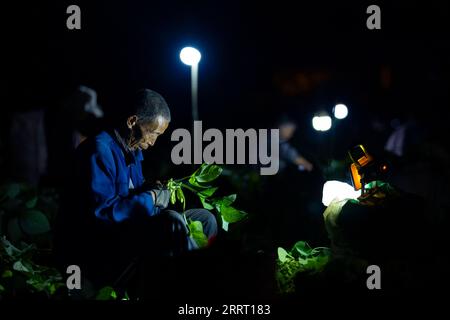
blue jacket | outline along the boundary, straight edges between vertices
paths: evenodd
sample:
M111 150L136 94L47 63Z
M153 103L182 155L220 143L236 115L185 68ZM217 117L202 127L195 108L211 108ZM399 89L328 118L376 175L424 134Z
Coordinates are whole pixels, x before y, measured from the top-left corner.
M141 151L132 152L127 149L113 131L107 131L86 140L77 149L71 160L74 164L66 163L69 177L65 181L66 185L61 195L60 208L55 220L55 230L54 253L61 271L65 272L68 265L75 264L80 266L88 278L95 279L103 283L111 283L111 274L116 276L123 271L123 264L127 264L133 257L122 257L125 251L123 246L127 241L126 237L133 235L132 231L136 225L140 226L148 217L160 213L159 208L154 206L152 196L147 192L138 193L136 189L142 186L144 182L141 164L143 157ZM141 237L137 232L136 237ZM132 256L134 251L130 250Z
M152 196L146 192L138 194L132 194L132 189L141 187L144 182L141 163L143 156L140 150L133 152L124 149L113 133L101 132L95 139L94 147L91 151L89 157L89 165L90 181L89 190L93 206L94 213L97 218L113 222L121 222L130 218L135 214L145 214L150 216L159 213L159 209L154 205Z

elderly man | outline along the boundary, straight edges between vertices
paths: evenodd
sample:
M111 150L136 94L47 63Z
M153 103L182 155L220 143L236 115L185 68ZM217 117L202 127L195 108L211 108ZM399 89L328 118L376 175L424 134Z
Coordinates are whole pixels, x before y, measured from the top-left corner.
M111 284L123 271L129 263L139 257L158 256L172 256L197 248L196 244L189 236L185 221L179 213L167 209L171 193L160 184L150 185L144 181L141 164L143 158L142 151L154 145L159 136L165 133L171 119L170 110L163 97L152 90L145 89L138 92L133 103L127 106L128 116L115 128L88 139L78 147L71 180L66 182L69 186L63 198L61 209L57 219L56 238L56 251L62 268L72 265L78 265L90 281L98 285ZM206 209L193 209L185 212L186 218L201 221L206 235L210 241L217 234L217 223L214 216Z

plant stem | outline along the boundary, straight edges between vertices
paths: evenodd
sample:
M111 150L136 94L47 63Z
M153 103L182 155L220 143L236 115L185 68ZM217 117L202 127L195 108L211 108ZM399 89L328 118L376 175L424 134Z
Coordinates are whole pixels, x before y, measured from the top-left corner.
M175 182L179 183L180 182L184 182L182 181L187 180L192 176L190 175L176 180L172 180Z
M196 194L199 192L187 184L182 182L181 185L183 187L195 193Z

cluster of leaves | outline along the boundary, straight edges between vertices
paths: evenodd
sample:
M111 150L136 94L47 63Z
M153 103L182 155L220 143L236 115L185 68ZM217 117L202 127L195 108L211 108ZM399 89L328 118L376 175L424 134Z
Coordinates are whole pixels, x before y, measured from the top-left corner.
M118 300L129 301L130 299L127 292L126 291L121 299L120 298L118 294L114 288L109 286L107 286L102 288L96 293L95 300L103 301L112 300Z
M21 294L23 292L32 292L30 293L40 292L45 293L48 297L54 295L58 288L63 287L62 276L56 269L35 264L32 259L37 252L36 246L23 244L21 248L16 247L4 237L0 237L0 296L13 296Z
M56 269L36 264L32 259L36 256L44 257L51 249L51 239L50 235L51 223L57 212L57 194L52 190L39 190L24 183L11 183L0 186L0 294L4 296L13 296L24 293L43 293L48 296L53 295L62 284L62 277Z
M57 212L57 194L52 190L44 190L40 191L26 184L18 183L10 183L0 187L0 234L7 236L10 241L14 244L24 241L37 244L41 247L46 246L50 246L49 232L51 228L51 222L54 218Z
M400 196L399 192L388 183L381 181L376 180L366 184L365 189L366 189L365 194L361 195L358 199L358 201L353 201L353 203L357 203L369 206L382 205L386 200L394 198Z
M299 272L307 272L310 274L321 272L330 259L330 249L326 247L320 247L312 248L304 241L298 241L289 252L279 246L278 250L277 271L277 280L280 292L283 293L291 293L295 291L294 279Z
M236 194L224 196L214 196L218 188L211 185L211 182L217 179L221 174L223 169L220 166L211 164L202 164L193 174L182 179L177 180L169 179L167 186L171 193L171 203L174 204L178 201L183 205L183 211L185 210L186 202L183 189L188 190L197 195L204 208L211 210L215 210L221 218L223 227L226 231L229 223L234 223L242 220L247 217L247 213L232 206L236 199ZM192 221L187 223L192 233L196 234L202 238L204 238L199 240L203 243L206 239L201 236L202 233L201 224Z

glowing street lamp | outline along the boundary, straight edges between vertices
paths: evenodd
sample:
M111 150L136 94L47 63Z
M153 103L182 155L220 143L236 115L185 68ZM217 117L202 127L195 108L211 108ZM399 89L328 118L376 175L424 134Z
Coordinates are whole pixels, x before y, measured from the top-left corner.
M199 120L198 111L198 65L201 59L201 53L196 49L192 47L184 47L180 52L180 60L185 64L191 66L191 88L192 110L192 116L194 121Z
M321 115L317 115L313 117L312 122L313 128L317 131L327 131L331 128L332 124L332 120L330 116L323 114Z
M334 108L333 109L334 117L338 119L343 119L347 117L348 113L348 109L346 105L342 104L336 104Z

